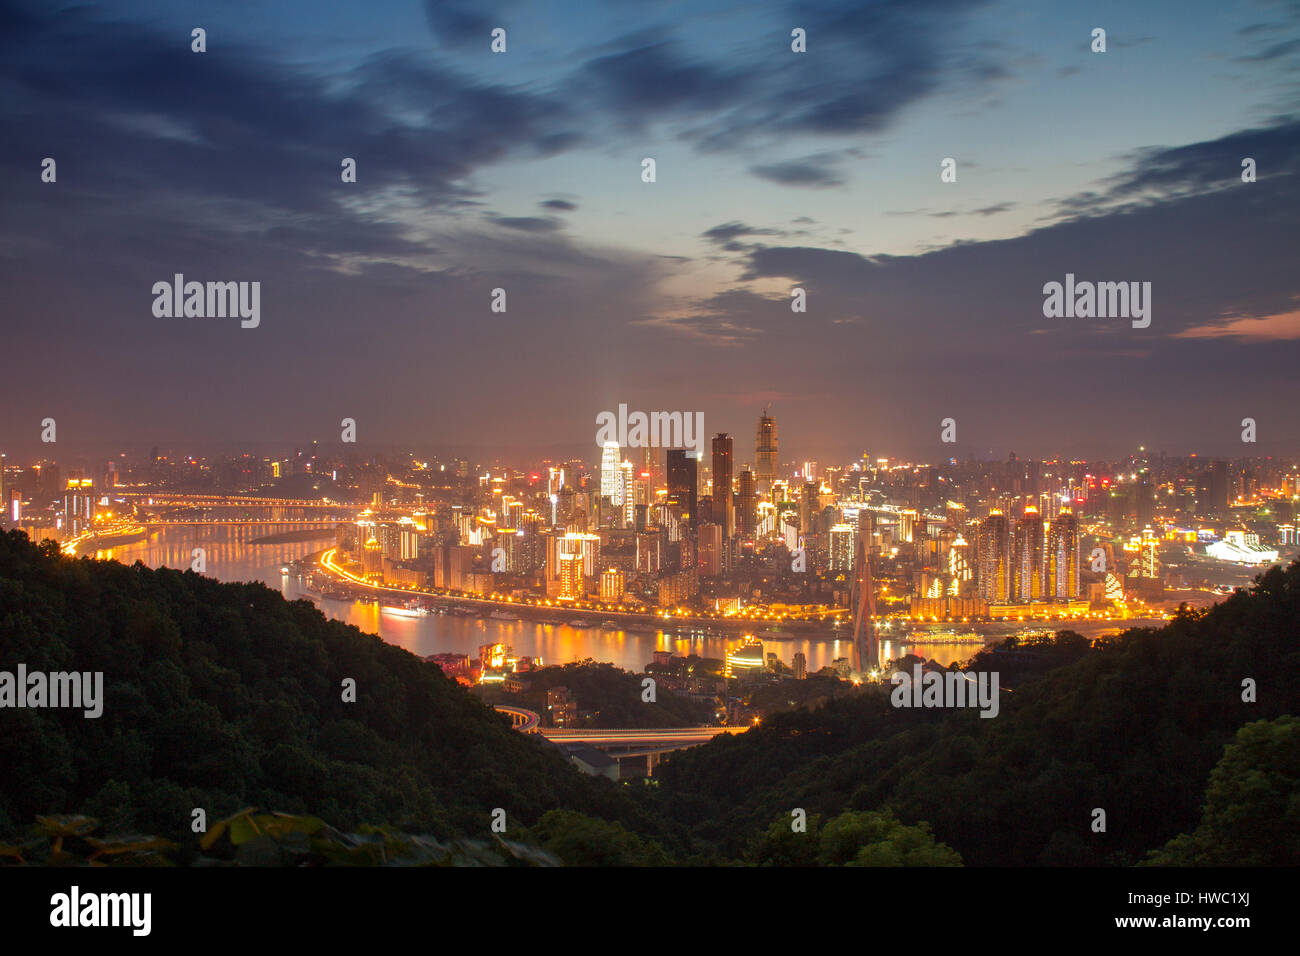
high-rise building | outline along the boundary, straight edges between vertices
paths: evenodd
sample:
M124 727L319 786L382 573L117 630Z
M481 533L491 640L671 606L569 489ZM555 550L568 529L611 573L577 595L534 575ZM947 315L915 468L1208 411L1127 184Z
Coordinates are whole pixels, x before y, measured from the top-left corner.
M683 449L668 449L666 454L667 492L666 502L688 529L683 533L690 534L695 527L697 516L698 473L699 458L697 454Z
M829 560L831 572L843 571L847 572L853 569L855 557L855 543L859 534L851 524L841 523L829 528Z
M583 597L584 591L583 560L581 554L571 553L561 554L559 560L559 572L560 588L559 597L563 599L576 600Z
M612 503L617 501L619 481L619 471L621 456L619 446L616 442L608 441L603 444L600 474L600 498L608 498Z
M977 540L978 582L980 597L991 603L1008 603L1012 592L1012 566L1008 518L999 510L994 508L981 524Z
M902 509L899 514L899 542L912 543L916 537L916 525L918 517L918 512L913 509Z
M793 655L793 675L796 680L803 680L807 678L807 664L805 652L799 651Z
M94 496L93 479L68 479L64 500L63 520L65 533L70 536L89 530L94 514Z
M1048 532L1048 563L1049 593L1057 599L1074 599L1080 597L1080 544L1077 517L1067 507L1051 522Z
M755 450L755 463L754 474L758 492L767 495L771 489L771 483L777 477L778 461L778 430L774 419L764 410L757 427Z
M620 510L620 526L626 528L634 526L636 501L635 492L634 467L632 462L625 460L620 463L618 475L618 499L617 503Z
M722 558L723 542L720 524L709 522L700 525L698 539L698 562L700 573L705 576L716 577L722 573Z
M757 481L754 473L746 466L739 475L737 482L735 521L736 519L736 537L744 539L752 539L755 534L758 498L757 489Z
M1043 600L1046 596L1046 555L1043 519L1036 506L1025 507L1024 515L1017 521L1014 535L1013 550L1014 569L1013 596L1016 601L1026 602Z
M727 545L734 533L732 470L733 439L725 433L719 433L712 439L712 470L714 511L713 520L721 526L724 546L724 567L727 563L725 555Z
M602 572L600 579L600 596L603 601L619 601L624 594L625 582L623 571L617 568L609 568Z

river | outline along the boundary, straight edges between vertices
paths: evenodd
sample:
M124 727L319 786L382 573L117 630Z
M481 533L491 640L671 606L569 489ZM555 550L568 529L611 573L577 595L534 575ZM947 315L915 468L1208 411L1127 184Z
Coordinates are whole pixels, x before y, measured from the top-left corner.
M139 560L151 567L189 568L194 548L204 548L207 575L223 581L260 581L291 599L311 599L326 616L348 623L422 657L435 653L464 653L476 658L480 645L499 641L510 646L517 656L539 657L548 665L592 658L634 672L641 671L657 650L719 658L742 642L743 635L634 631L440 615L413 617L395 615L376 605L321 598L306 592L298 578L279 569L332 543L332 534L313 542L253 544L254 539L312 525L306 521L302 525L268 524L167 526L155 531L148 540L108 549L96 555L130 564ZM968 658L980 648L980 642L954 643L951 634L956 629L992 642L1024 628L1025 624L935 625L893 622L891 628L909 628L902 642L887 632L882 634L881 658L890 659L909 652L946 664ZM796 652L805 653L809 674L850 653L849 642L829 639L764 639L765 648L790 665ZM1120 630L1114 622L1074 622L1068 626L1090 637Z

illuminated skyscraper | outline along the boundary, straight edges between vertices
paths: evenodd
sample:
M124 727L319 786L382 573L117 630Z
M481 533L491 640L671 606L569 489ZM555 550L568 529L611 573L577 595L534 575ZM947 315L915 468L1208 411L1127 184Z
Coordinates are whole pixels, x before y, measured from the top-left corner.
M619 446L616 442L605 442L602 451L600 478L600 496L616 503L618 494L619 470L621 456Z
M1015 600L1023 602L1041 600L1047 597L1046 580L1046 557L1043 519L1035 506L1026 507L1023 515L1016 524L1013 546L1014 571L1013 594Z
M874 584L871 571L868 543L861 534L857 534L854 541L855 555L850 604L853 614L852 649L851 668L861 675L869 675L880 668L879 643L874 626L875 605Z
M583 565L583 559L581 554L561 554L559 567L560 588L559 597L563 599L576 600L584 596Z
M978 581L980 596L989 603L1005 603L1010 600L1012 589L1012 569L1009 528L1006 516L999 509L992 509L981 525L977 541Z
M830 528L829 533L830 542L829 546L830 568L832 572L853 570L855 555L855 544L858 534L852 525L841 523Z
M948 573L952 576L951 593L955 595L961 593L963 585L974 577L972 564L971 549L965 538L958 532L950 547L948 553Z
M625 528L634 526L636 504L633 463L627 460L620 462L618 476L618 498L616 503L620 509L620 525Z
M1077 517L1066 507L1051 524L1048 533L1048 570L1050 595L1058 599L1076 599L1080 592L1080 547Z
M918 517L918 512L913 509L903 509L899 514L899 542L910 543L914 541L916 536L916 524Z
M69 479L65 493L63 517L65 531L69 536L78 534L89 529L93 518L94 508L94 492L92 479Z
M778 432L776 422L765 410L758 423L756 436L754 473L758 491L762 494L769 493L772 481L777 477L778 459Z

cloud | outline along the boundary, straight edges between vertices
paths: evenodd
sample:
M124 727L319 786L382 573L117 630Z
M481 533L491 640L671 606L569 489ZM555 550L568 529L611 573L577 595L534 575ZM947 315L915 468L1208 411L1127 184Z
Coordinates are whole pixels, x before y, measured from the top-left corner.
M1275 315L1258 317L1239 316L1191 327L1176 334L1181 338L1204 338L1209 339L1232 338L1253 342L1300 340L1300 310Z
M769 164L750 166L750 172L763 179L783 185L824 188L842 185L844 181L829 166L826 160L814 158L803 159Z

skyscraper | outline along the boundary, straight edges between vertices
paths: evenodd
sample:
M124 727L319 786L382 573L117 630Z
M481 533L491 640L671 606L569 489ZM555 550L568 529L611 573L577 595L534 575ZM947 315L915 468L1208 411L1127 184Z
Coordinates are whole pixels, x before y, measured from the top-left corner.
M1013 594L1015 600L1024 602L1042 600L1046 597L1046 561L1044 527L1041 515L1036 507L1028 506L1016 525L1013 546L1014 571Z
M778 465L778 432L776 422L765 410L758 423L756 437L754 474L758 491L762 494L769 493L772 481L776 478Z
M748 539L754 536L756 523L758 498L754 473L746 467L740 473L737 480L736 509L736 537Z
M714 509L713 520L721 526L724 546L724 554L728 550L727 545L734 533L733 476L732 460L733 440L725 433L718 433L712 440L712 468Z
M1051 524L1048 533L1048 569L1050 594L1057 599L1076 599L1079 595L1079 575L1080 565L1078 518L1066 507Z
M874 586L871 572L868 543L859 532L855 537L855 558L850 603L853 614L852 655L851 668L859 674L869 674L879 669L879 645L874 626L875 603Z
M698 470L699 460L697 454L683 449L668 449L666 454L667 494L666 502L688 529L684 533L690 534L694 532L697 516Z
M977 540L978 583L980 597L991 603L1006 603L1011 597L1012 576L1009 527L1006 516L999 509L992 509L980 527Z
M619 469L621 456L619 446L616 442L605 442L603 446L600 475L600 497L609 499L613 503L617 502L619 482Z

